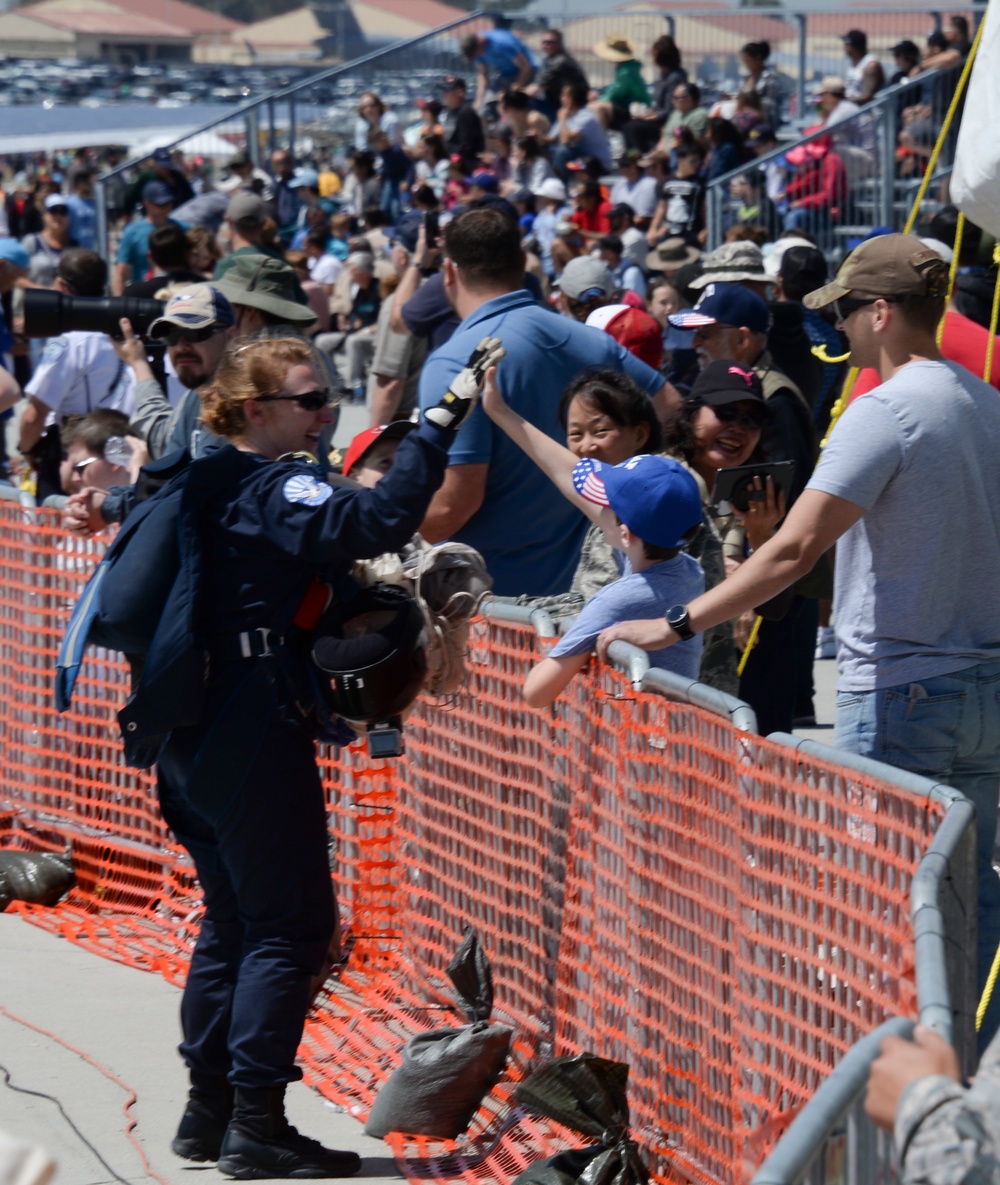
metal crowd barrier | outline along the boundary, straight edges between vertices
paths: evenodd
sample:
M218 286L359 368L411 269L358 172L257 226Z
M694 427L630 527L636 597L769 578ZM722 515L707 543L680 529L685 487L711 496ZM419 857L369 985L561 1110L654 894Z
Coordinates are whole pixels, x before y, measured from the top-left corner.
M787 182L822 167L809 158L812 150L828 143L837 160L837 182L831 189L831 200L799 210L779 208L778 232L793 225L808 232L830 258L838 263L852 239L861 238L875 225L902 229L955 90L962 66L933 71L883 90L857 114L830 127L817 129L793 143L787 143L711 181L706 188L706 219L709 247L717 246L735 220L743 199L740 187L748 174L763 174L770 169L782 170ZM929 216L948 201L942 191L953 162L958 126L957 121L935 166L935 178L922 212Z
M868 1146L866 1128L844 1137L823 1100L842 1091L859 1043L896 1015L929 1018L967 1049L975 889L971 808L955 794L787 737L760 738L746 704L649 668L644 654L616 645L610 666L590 665L548 711L529 710L519 696L523 678L555 633L545 614L489 603L470 629L467 689L448 702L420 701L406 724L408 756L400 762L372 761L362 746L319 752L329 808L331 855L351 959L318 999L299 1054L309 1083L362 1118L409 1036L456 1021L445 968L467 925L478 928L493 966L496 1017L515 1026L510 1068L458 1143L394 1135L389 1144L406 1175L504 1183L535 1159L572 1144L570 1134L513 1107L516 1081L550 1055L591 1051L629 1063L632 1128L655 1179L738 1185L745 1164L760 1165L798 1111L787 1139L826 1149ZM182 982L201 908L190 863L157 816L153 779L121 767L113 713L125 695L127 674L120 656L95 651L82 669L73 713L58 716L51 699L54 651L74 597L100 552L101 542L68 539L53 512L0 503L0 737L6 774L0 792L0 844L72 851L78 886L53 910L20 907L26 918L98 953ZM845 1181L867 1183L860 1160Z

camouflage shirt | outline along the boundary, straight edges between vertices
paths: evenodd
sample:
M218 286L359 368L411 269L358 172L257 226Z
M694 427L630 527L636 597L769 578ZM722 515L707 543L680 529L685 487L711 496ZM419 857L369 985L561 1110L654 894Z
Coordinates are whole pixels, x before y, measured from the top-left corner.
M928 1076L911 1083L904 1091L897 1109L895 1137L901 1168L901 1185L1000 1185L1000 1037L998 1033L985 1051L972 1085L967 1088L946 1076Z

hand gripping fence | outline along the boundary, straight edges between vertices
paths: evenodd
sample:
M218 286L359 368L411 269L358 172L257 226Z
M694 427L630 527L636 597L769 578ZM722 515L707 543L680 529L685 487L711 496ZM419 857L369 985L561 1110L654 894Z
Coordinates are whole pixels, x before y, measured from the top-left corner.
M445 967L470 923L477 928L494 969L495 1019L516 1029L510 1068L460 1141L390 1136L399 1167L410 1177L505 1183L533 1160L580 1141L552 1123L517 1111L510 1100L516 1083L542 1059L587 1051L628 1063L632 1130L655 1180L735 1184L751 1177L794 1118L789 1138L826 1164L849 1143L852 1181L869 1179L860 1150L875 1146L871 1128L855 1121L845 1137L841 1118L857 1095L857 1067L880 1025L921 1016L952 1036L969 1063L975 912L971 809L954 792L930 788L892 770L783 737L759 738L748 706L708 688L648 669L645 655L617 643L611 667L591 663L550 710L527 709L519 687L555 632L544 614L494 603L472 624L468 687L448 704L422 700L407 723L407 757L395 762L371 761L362 747L319 752L329 804L331 861L351 957L315 1002L300 1053L307 1081L361 1118L410 1035L456 1021ZM72 853L79 884L55 909L19 906L26 919L108 957L182 983L201 911L191 866L159 819L152 779L122 767L113 716L128 686L121 656L91 651L81 671L73 712L60 717L52 702L54 655L72 604L103 546L64 535L54 514L0 500L0 729L5 775L0 797L0 844ZM806 1171L782 1140L775 1154Z

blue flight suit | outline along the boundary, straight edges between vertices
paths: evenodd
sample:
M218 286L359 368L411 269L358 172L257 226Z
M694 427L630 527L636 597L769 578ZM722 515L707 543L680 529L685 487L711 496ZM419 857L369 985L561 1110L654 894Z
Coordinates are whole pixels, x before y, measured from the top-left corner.
M181 567L134 693L119 716L130 760L158 760L158 789L164 819L193 858L204 893L205 912L182 1002L182 1055L191 1071L227 1078L237 1088L275 1087L302 1077L294 1065L314 976L320 971L334 930L335 906L328 861L325 802L314 751L321 720L317 676L306 646L286 638L307 587L317 574L345 582L352 562L404 547L418 527L446 469L451 433L426 422L401 442L392 470L371 490L329 486L318 467L298 460L272 461L225 446L191 463L186 477L179 524ZM269 653L242 658L249 638Z

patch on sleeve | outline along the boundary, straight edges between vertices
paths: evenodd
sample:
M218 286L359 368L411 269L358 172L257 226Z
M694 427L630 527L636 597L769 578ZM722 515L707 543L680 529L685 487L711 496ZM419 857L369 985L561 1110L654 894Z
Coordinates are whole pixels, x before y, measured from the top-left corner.
M283 495L288 502L301 504L314 507L322 505L333 493L332 486L309 475L297 474L287 479L283 486Z
M41 356L40 363L50 365L58 361L66 351L68 343L64 337L58 337L49 340L44 349Z

